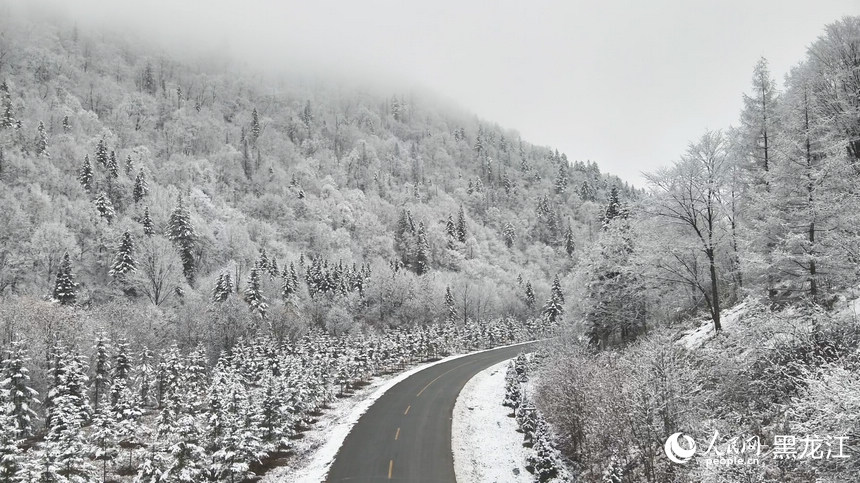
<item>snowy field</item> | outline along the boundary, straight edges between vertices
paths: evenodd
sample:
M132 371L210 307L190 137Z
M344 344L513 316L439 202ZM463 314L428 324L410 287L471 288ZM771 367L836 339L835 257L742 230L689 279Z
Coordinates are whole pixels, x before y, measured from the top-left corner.
M452 447L457 481L465 483L479 482L484 483L525 483L534 481L532 475L525 470L526 458L529 450L523 446L523 435L518 430L516 419L507 415L512 411L502 405L505 395L505 375L510 359L490 367L479 373L466 384L455 403L452 426Z
M329 470L340 447L352 428L373 403L392 387L412 375L431 366L484 351L478 351L465 354L453 355L434 362L422 364L400 374L375 377L368 386L363 388L350 397L342 399L332 404L331 408L324 413L302 439L298 440L292 449L295 453L286 466L275 468L267 473L261 481L263 483L304 483L324 481ZM501 406L504 396L504 367L499 380L500 395L497 403L501 409L506 409ZM516 421L509 417L512 431L516 430ZM530 343L524 342L502 347L507 347ZM498 480L500 481L529 481L531 480ZM470 383L480 376L479 373Z

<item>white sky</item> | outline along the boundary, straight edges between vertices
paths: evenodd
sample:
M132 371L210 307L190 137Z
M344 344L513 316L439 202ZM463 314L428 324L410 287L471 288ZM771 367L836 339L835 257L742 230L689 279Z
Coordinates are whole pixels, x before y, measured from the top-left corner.
M343 72L417 83L451 99L482 118L518 130L526 141L557 148L573 160L594 160L605 170L641 186L640 173L668 164L707 128L723 128L737 121L742 93L749 89L752 69L759 56L766 56L778 81L803 57L806 47L821 33L824 25L846 15L860 15L860 0L581 1L567 0L423 0L419 1L369 0L244 0L152 0L146 1L42 0L53 8L71 9L81 21L94 20L138 27L179 47L228 48L234 53L273 65L286 62L299 67L312 63Z

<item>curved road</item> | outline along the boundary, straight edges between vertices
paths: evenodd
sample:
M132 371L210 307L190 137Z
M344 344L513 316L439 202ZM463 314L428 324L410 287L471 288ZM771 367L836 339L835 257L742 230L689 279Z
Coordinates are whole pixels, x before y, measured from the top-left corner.
M480 371L494 364L514 357L522 351L531 349L532 343L486 351L432 366L413 375L392 387L369 408L352 429L342 445L328 473L327 482L368 482L393 481L426 482L455 482L451 443L451 420L454 403L465 383Z

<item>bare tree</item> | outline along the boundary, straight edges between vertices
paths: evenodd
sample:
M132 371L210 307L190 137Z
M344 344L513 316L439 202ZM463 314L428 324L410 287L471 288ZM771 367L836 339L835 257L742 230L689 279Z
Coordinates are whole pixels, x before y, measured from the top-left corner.
M655 191L654 214L682 227L691 234L700 250L707 257L710 279L709 287L698 277L691 277L691 281L702 294L710 311L716 332L721 330L720 315L720 289L717 271L717 254L722 245L726 218L722 197L728 178L728 165L725 139L721 131L708 131L696 142L689 146L684 156L670 168L646 176ZM679 271L689 275L699 272L685 268Z
M155 305L160 305L172 295L181 284L181 264L177 254L171 243L161 236L146 238L141 244L141 252L138 269L134 273L134 285Z

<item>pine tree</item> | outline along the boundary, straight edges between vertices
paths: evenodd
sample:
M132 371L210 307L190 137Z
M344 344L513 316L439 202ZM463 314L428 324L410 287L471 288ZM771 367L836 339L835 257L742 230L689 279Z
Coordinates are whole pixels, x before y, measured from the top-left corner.
M458 319L458 315L453 295L450 287L446 287L445 300L445 304L447 308L447 315L446 319L448 323L454 323Z
M43 121L40 121L37 131L37 136L35 144L36 150L36 155L42 157L50 158L50 155L48 151L48 142L46 130Z
M54 290L52 296L53 299L64 305L73 305L76 301L76 289L77 285L74 280L74 275L71 268L71 261L67 252L64 256L57 273Z
M546 302L542 311L542 316L551 324L555 324L564 315L564 297L562 292L558 275L556 275L552 286L550 298Z
M154 233L154 225L152 220L150 216L149 208L148 206L144 208L144 213L141 219L141 223L143 227L143 232L145 236L151 237Z
M461 243L465 243L467 236L466 221L464 211L461 204L458 214L457 227L456 225L457 233L457 238Z
M744 109L741 114L741 122L743 126L743 137L744 151L752 158L756 171L756 184L764 184L769 181L765 179L766 173L770 171L775 151L775 143L778 96L775 82L771 77L766 59L762 58L756 64L752 78L753 91L751 95L743 94Z
M129 231L125 231L123 235L112 265L109 271L109 275L113 277L122 276L128 273L136 270L136 262L134 258L134 245Z
M563 194L566 192L568 184L567 167L567 163L560 163L558 169L554 184L554 187L556 194Z
M92 188L93 174L93 170L88 155L85 156L84 162L81 169L79 173L78 179L85 191L90 192Z
M115 151L111 149L108 162L106 167L108 171L109 177L117 179L119 175L119 170L118 163Z
M261 127L259 121L258 113L255 107L252 112L251 125L250 132L251 130L251 139L253 143L256 143L261 133Z
M602 219L602 224L605 229L616 217L624 216L624 211L619 200L619 195L617 187L613 187L610 192L609 201L604 215Z
M106 193L102 192L93 202L97 211L101 217L105 219L109 223L111 223L115 215L115 212L112 204Z
M71 130L71 124L68 115L67 115L63 117L62 125L63 131L68 134Z
M527 308L531 311L533 311L536 305L536 301L534 292L530 281L527 281L525 289L525 301Z
M135 203L139 203L149 192L148 186L143 169L141 168L138 173L135 179L133 191L133 199Z
M11 435L15 440L27 438L33 434L36 414L33 409L39 402L35 397L39 394L30 385L27 350L23 340L16 340L11 343L11 348L6 351L6 357L3 363L3 378L0 382L0 400L5 408L0 409L0 413L9 418L4 425L5 430L11 431Z
M430 269L430 262L429 258L430 254L430 248L426 236L425 225L420 221L417 233L416 253L415 257L416 273L420 275L426 274Z
M94 376L91 383L94 410L98 410L107 393L107 389L110 381L110 359L108 342L105 333L99 333L95 342L93 360Z
M21 437L16 434L14 418L4 410L0 409L0 483L28 483L28 481L20 448Z
M0 130L5 129L10 129L16 126L17 122L14 115L14 107L8 91L2 94L2 108L3 112L0 116Z
M296 273L293 264L291 262L289 266L285 266L282 275L282 296L284 300L289 300L295 293L297 289L297 282L294 278Z
M247 286L244 292L244 299L249 306L250 310L262 319L266 317L266 313L268 309L268 305L265 301L265 298L262 293L260 285L260 277L258 267L253 267L250 272Z
M503 236L505 244L509 249L513 246L516 236L513 225L509 222L506 222L503 228Z
M233 283L230 274L226 272L222 272L216 281L212 298L213 302L218 303L226 301L229 296L234 290Z
M102 137L97 144L96 151L96 159L102 166L106 168L108 164L109 158L107 146L106 142L104 137Z
M118 438L114 415L106 405L99 409L97 408L94 414L91 426L90 438L92 445L91 458L102 463L102 481L107 481L106 479L108 464L116 458L118 454L117 446Z
M126 176L130 176L131 174L134 170L134 163L130 154L128 154L126 159L125 166L125 172Z
M569 256L573 256L575 249L575 244L572 229L573 228L569 225L565 233L564 240L565 251Z
M179 252L183 267L183 272L190 285L193 285L195 271L193 251L196 238L196 234L191 222L190 214L183 204L181 193L178 198L177 205L169 218L166 236L172 241Z

